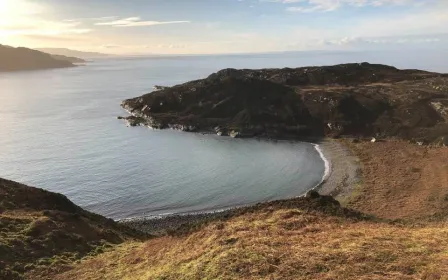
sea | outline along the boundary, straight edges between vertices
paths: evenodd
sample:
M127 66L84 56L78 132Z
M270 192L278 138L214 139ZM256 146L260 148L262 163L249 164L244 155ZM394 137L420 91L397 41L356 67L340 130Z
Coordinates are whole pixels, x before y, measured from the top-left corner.
M303 52L202 56L159 56L111 57L92 60L84 65L74 68L6 73L0 73L0 177L63 194L85 209L117 220L121 219L218 210L272 200L290 198L302 195L320 183L326 171L326 164L315 145L309 143L252 139L239 139L167 130L154 130L144 127L130 128L116 118L127 114L120 106L122 100L151 92L154 85L170 86L204 77L223 68L281 68L356 62L384 63L401 68L415 68L448 73L448 65L443 58L431 52L378 51L374 52Z

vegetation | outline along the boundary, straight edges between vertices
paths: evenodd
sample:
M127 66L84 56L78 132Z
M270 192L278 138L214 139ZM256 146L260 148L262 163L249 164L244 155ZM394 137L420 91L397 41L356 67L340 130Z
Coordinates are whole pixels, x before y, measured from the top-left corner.
M55 279L227 279L439 279L448 273L448 227L441 225L409 226L349 217L328 215L318 211L301 210L299 204L297 208L268 207L233 218L227 221L214 222L189 235L180 237L162 237L142 243L133 242L120 246L115 250L85 261Z
M147 125L157 128L172 128L188 131L204 131L237 137L249 137L254 136L274 138L332 137L349 135L359 137L395 137L425 143L448 144L448 75L417 70L400 70L391 66L365 63L354 63L330 66L251 70L224 69L204 79L188 82L123 101L122 106L134 116L140 117L135 124Z
M97 254L108 249L115 244L119 244L127 240L141 238L141 234L117 224L112 220L93 214L81 209L62 195L52 193L39 189L33 188L0 178L0 279L21 279L31 270L46 272L54 270L59 271L65 269L63 265L72 263L88 255Z

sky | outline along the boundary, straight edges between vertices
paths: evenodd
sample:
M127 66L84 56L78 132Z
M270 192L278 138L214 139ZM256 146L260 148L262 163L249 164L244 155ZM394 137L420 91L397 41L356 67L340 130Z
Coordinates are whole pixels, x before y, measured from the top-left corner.
M0 44L38 48L53 47L118 54L191 54L244 53L315 50L373 50L418 48L427 49L448 48L448 0L0 0Z

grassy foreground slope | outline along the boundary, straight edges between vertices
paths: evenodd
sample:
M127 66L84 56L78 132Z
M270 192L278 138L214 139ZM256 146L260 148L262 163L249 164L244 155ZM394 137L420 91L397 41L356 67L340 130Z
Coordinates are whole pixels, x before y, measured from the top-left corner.
M86 211L77 206L70 201L65 196L30 187L0 178L0 279L20 279L26 276L31 270L35 270L33 278L37 279L40 272L45 274L63 271L66 264L71 264L85 256L97 254L114 245L139 236L136 232L115 223L114 221Z
M180 237L162 237L142 243L131 242L121 245L115 250L85 261L56 279L263 279L447 279L442 277L448 274L448 228L440 224L432 224L424 226L409 226L329 215L318 211L301 210L299 203L297 208L268 207L221 222L215 222L192 234Z

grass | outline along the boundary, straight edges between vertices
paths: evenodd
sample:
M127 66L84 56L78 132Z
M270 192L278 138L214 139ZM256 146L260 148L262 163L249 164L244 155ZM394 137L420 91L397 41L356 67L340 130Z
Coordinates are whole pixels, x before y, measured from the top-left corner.
M61 271L65 265L71 264L86 256L99 254L109 249L115 244L119 244L127 240L138 238L138 234L121 226L110 220L83 210L72 203L64 196L29 187L10 181L0 179L0 195L1 199L0 220L0 279L23 279L33 270L36 276L40 270L43 274L54 270ZM40 275L33 278L40 279Z
M121 245L117 249L84 261L56 279L257 279L443 279L448 273L448 227L444 224L429 224L422 226L410 226L335 216L331 216L318 212L295 209L267 209L258 212L248 213L230 220L211 223L199 231L183 237L163 237L145 242L132 242Z

